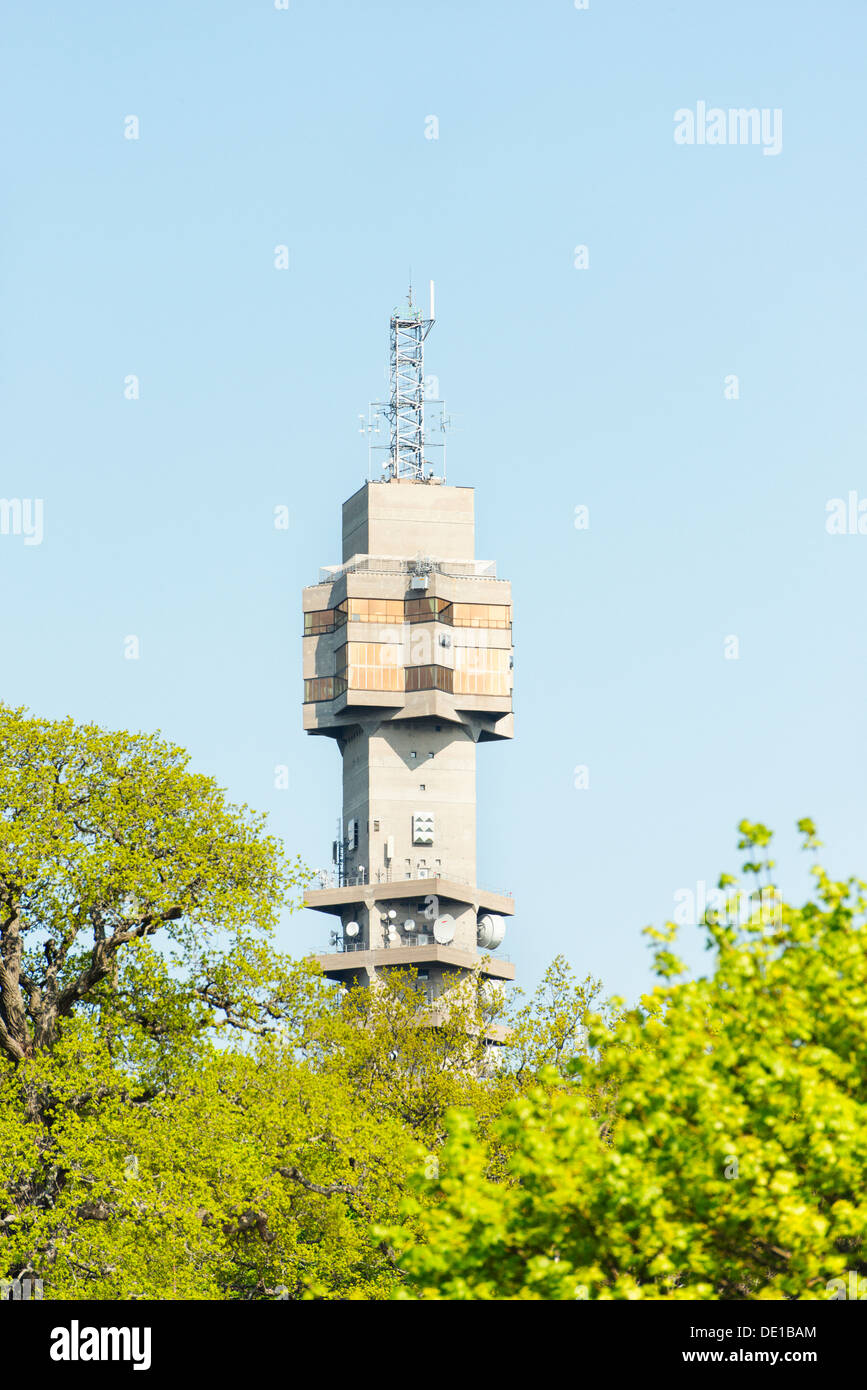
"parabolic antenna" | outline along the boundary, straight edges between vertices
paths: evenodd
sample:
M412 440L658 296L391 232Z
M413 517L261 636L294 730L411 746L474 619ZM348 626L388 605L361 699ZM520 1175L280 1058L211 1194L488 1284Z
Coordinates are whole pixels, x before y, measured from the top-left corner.
M406 919L403 923L403 930L408 933L414 931L415 927L415 923L413 919Z
M492 914L483 916L478 920L477 931L477 945L484 949L495 949L501 945L505 934L505 924L501 916Z
M359 935L360 929L359 924L354 921L350 921L346 926L345 930L347 937L354 938Z
M455 925L453 917L448 914L443 914L435 920L433 931L436 942L440 944L446 944L452 941L455 931Z

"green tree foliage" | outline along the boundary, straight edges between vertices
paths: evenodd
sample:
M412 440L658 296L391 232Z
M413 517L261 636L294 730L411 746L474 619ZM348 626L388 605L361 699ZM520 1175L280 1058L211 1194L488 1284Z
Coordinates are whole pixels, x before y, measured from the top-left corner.
M395 1280L388 1250L370 1236L371 1222L394 1208L408 1161L406 1133L399 1124L353 1111L322 1074L299 1065L282 1037L258 1038L249 1049L207 1050L169 1086L141 1094L107 1054L91 1025L76 1019L53 1051L19 1068L20 1085L4 1085L0 1124L4 1142L0 1170L0 1197L7 1234L0 1251L8 1275L31 1270L45 1281L46 1297L191 1299L382 1296ZM40 1116L22 1124L23 1092L36 1089Z
M189 772L184 751L154 736L107 733L95 727L28 718L24 711L0 707L0 1052L17 1062L55 1044L62 1024L104 981L116 978L120 958L128 944L162 934L168 941L188 999L199 1002L199 1018L239 1027L260 1026L282 1015L281 980L268 978L261 946L290 887L300 882L299 866L285 866L275 842L265 834L262 819L228 803L212 779ZM216 945L225 932L231 939L230 951Z
M0 706L0 1278L41 1277L46 1298L325 1299L824 1298L829 1280L865 1271L865 1004L867 1000L863 884L834 881L816 865L814 894L798 909L776 896L768 828L742 821L739 842L755 887L743 912L739 879L725 873L704 924L715 965L708 977L689 980L677 955L675 926L650 930L660 984L634 1008L602 1000L599 982L574 978L564 960L554 960L533 998L510 1003L477 971L431 1004L419 995L413 970L389 970L373 989L339 990L309 961L294 961L275 947L275 923L306 880L252 812L230 804L212 780L191 773L184 753L163 740L41 720ZM820 847L811 821L798 824L810 851Z
M397 1227L388 1234L410 1279L395 1296L430 1299L824 1299L831 1281L867 1271L863 1244L867 1222L867 955L863 882L835 882L817 865L814 894L798 909L755 891L751 912L734 911L739 882L728 874L720 880L728 902L707 915L706 928L716 967L709 977L689 981L673 949L677 927L649 930L662 983L634 1009L590 1023L591 1052L571 1062L572 1087L553 1087L546 1075L508 1103L485 1137L468 1109L450 1112L436 1180L414 1180L407 1218L424 1215L425 1239L419 1242ZM740 846L750 854L744 869L767 888L769 830L744 821ZM810 850L819 845L811 821L798 823ZM495 1146L508 1155L504 1177L496 1171ZM600 1107L600 1096L613 1097L613 1112Z
M211 779L191 774L184 752L161 739L46 721L0 706L0 1277L39 1276L47 1298L385 1298L403 1278L391 1246L374 1228L398 1221L410 1174L435 1172L448 1109L471 1105L484 1128L516 1090L514 1070L486 1040L503 1016L501 996L475 975L432 1006L419 998L413 971L389 971L377 989L340 992L309 962L294 962L274 948L274 926L282 906L305 880L247 808L231 806ZM562 1013L574 1020L575 1002L562 973ZM525 1017L522 1047L532 1046Z

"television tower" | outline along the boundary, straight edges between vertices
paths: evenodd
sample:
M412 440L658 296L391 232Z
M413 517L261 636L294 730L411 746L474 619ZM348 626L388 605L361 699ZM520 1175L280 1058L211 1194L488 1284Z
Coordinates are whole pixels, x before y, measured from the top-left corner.
M474 489L445 485L445 471L426 458L424 343L434 323L433 282L428 317L409 300L390 316L390 400L372 405L370 420L388 422L389 443L381 477L367 482L343 504L342 564L322 569L319 582L303 590L304 729L335 740L343 760L343 804L330 867L306 895L306 906L335 917L331 951L318 957L325 973L333 979L370 984L388 967L414 965L420 990L433 1002L453 976L464 974L501 945L514 906L511 894L479 888L476 871L476 745L513 737L511 597L510 584L496 577L496 565L474 558ZM486 976L503 981L515 978L512 963L492 955L483 968Z

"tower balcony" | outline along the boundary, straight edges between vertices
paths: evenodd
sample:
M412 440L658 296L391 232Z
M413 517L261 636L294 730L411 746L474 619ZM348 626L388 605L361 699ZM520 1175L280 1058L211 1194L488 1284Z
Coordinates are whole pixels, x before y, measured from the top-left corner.
M492 561L472 560L459 561L455 560L425 559L422 569L419 560L389 556L359 554L339 565L320 566L318 584L330 584L347 575L363 574L408 576L418 579L430 574L438 574L454 578L497 579L496 563Z
M487 978L511 982L515 977L515 965L506 957L497 958L467 951L451 945L432 943L423 945L402 944L395 946L381 947L317 954L315 958L326 976L344 983L370 983L378 970L408 966L419 967L438 965L447 969L466 971L477 969Z
M512 893L485 889L445 875L426 877L391 877L388 870L383 870L375 882L356 882L349 883L341 882L338 876L320 875L319 882L325 886L309 889L305 893L304 906L338 916L348 907L359 905L372 908L377 901L408 900L431 896L473 907L476 912L484 912L504 916L513 916L515 912L514 899Z

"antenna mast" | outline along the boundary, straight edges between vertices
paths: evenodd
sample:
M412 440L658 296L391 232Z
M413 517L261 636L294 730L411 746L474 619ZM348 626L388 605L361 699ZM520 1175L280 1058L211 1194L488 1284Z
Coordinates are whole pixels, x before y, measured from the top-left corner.
M422 480L425 475L424 440L424 342L433 324L433 318L423 318L421 309L412 305L412 289L410 285L406 307L393 310L390 322L390 384L391 390L388 414L391 430L390 457L388 467L389 477Z
M426 389L424 366L424 342L434 324L434 283L430 280L430 312L425 318L421 308L413 304L413 291L410 283L406 304L394 310L390 320L390 398L388 402L371 403L369 415L368 433L378 432L377 420L383 416L388 422L390 435L387 460L382 465L383 480L402 479L427 482L436 473L431 461L425 455L425 446L444 449L444 442L425 440L425 411ZM445 427L443 401L431 398L427 404L440 409L434 415L434 433L442 435Z

